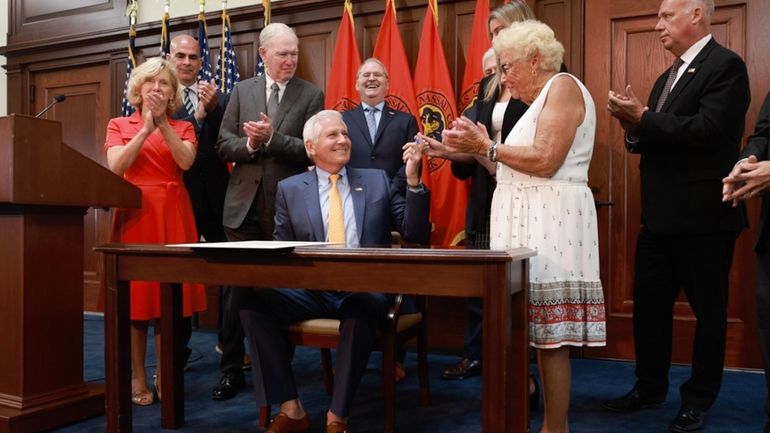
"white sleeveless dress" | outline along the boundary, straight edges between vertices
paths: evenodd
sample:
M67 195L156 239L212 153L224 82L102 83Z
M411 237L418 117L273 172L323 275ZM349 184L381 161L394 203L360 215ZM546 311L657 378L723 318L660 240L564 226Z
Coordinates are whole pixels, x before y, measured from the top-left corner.
M541 92L507 137L504 146L531 146L534 140L539 116L554 78L563 75L571 77L581 89L585 106L585 116L562 166L554 176L545 178L524 174L498 162L496 175L497 185L491 205L490 249L506 249L524 246L537 250L537 255L529 260L529 343L536 348L554 348L562 346L603 346L606 342L606 320L599 265L597 222L593 196L587 185L588 169L593 151L596 117L593 101L585 86L576 78L568 74L557 74L547 82Z

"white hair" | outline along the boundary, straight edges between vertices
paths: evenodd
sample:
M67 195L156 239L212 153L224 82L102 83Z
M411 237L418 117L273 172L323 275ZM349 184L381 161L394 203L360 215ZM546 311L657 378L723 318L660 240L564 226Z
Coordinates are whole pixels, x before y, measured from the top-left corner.
M264 47L273 39L279 37L291 37L298 45L298 37L293 29L284 23L271 23L260 32L259 39L260 46Z

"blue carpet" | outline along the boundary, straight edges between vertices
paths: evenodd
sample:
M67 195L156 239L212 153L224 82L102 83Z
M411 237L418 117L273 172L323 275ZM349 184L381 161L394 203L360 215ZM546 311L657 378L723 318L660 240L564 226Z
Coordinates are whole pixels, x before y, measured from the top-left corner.
M614 414L601 409L601 401L625 393L633 385L633 363L591 360L573 360L573 386L571 399L570 428L571 433L634 433L665 432L679 405L678 387L689 375L689 367L673 367L670 375L671 385L666 405L661 409L644 411L634 414ZM408 377L404 383L398 385L397 430L406 433L480 433L481 381L478 377L458 382L441 380L440 372L458 359L452 356L430 355L432 406L424 408L419 407L415 356L410 353L407 357ZM232 400L217 403L210 399L211 389L219 380L218 362L219 356L214 350L216 333L208 331L194 331L191 343L193 350L189 370L185 375L185 426L179 431L193 433L240 433L261 431L256 425L258 411L251 392L251 376L247 371L247 389ZM705 433L761 433L767 419L763 410L766 393L763 375L752 372L726 371L720 396L708 415ZM294 360L297 383L301 384L300 395L315 427L314 432L321 432L329 399L322 386L318 350L298 348ZM379 374L380 356L374 353L369 364L370 373L365 376L352 410L350 424L356 433L374 433L382 430L381 382ZM85 355L84 378L89 381L103 382L103 323L100 316L85 316ZM134 407L134 432L160 432L160 407L157 403L148 407ZM104 431L104 417L96 417L53 431L65 433L95 433ZM542 407L532 415L531 431L538 433L542 420ZM152 350L148 350L148 373L154 371Z

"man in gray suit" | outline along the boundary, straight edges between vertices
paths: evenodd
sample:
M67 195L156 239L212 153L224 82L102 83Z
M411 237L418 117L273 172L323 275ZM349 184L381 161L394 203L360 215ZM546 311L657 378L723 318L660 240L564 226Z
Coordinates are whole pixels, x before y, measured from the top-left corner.
M281 23L274 23L265 27L260 34L259 54L265 63L266 74L237 83L232 93L222 121L217 148L218 155L223 161L236 163L226 191L223 220L225 233L229 241L272 239L275 209L275 197L278 181L303 171L311 164L306 154L302 138L302 127L308 119L323 108L323 94L320 89L308 82L294 76L298 62L298 38L291 28ZM223 352L220 368L224 376L211 395L214 400L225 400L234 396L244 386L242 341L244 337L238 314L245 288L227 288L223 296L225 306L222 326Z

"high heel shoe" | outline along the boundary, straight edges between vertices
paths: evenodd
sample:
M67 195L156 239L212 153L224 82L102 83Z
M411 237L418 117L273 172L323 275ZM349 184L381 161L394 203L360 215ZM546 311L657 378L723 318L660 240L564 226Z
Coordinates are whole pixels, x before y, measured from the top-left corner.
M534 375L530 375L530 383L534 385L533 389L530 391L529 398L529 406L530 412L536 411L539 407L540 395L540 387L538 382Z
M132 391L132 403L139 406L148 406L154 404L154 395L152 391L148 390L144 391Z
M153 375L153 383L155 390L155 394L156 392L159 401L161 401L161 390L159 384L158 378L158 374L156 373L154 374Z

